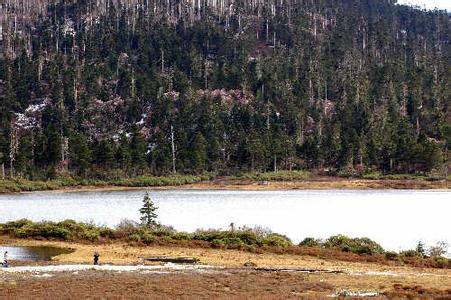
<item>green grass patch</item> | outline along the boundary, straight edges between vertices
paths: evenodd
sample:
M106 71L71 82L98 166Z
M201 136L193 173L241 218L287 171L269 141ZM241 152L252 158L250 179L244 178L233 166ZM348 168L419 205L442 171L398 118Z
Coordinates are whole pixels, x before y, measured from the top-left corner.
M24 179L0 180L0 193L10 193L32 191L53 190L62 189L68 187L80 187L84 186L103 187L110 186L133 187L147 187L170 186L177 186L201 182L213 179L216 174L210 173L199 175L187 175L165 176L143 176L131 178L127 178L118 180L108 180L84 179L78 179L67 177L56 178L56 179L45 181L32 181Z
M306 180L311 177L311 173L309 171L299 170L294 171L282 171L276 172L254 173L246 173L235 177L235 178L246 179L250 179L258 181L287 181Z

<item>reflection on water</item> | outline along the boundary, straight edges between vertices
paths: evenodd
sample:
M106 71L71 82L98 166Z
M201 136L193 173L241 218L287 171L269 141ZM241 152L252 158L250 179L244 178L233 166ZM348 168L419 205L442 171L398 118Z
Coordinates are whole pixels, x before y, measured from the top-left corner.
M62 248L52 247L30 247L8 246L0 246L1 259L3 259L3 255L5 251L8 251L8 260L36 261L50 261L54 257L61 254L66 254L71 253L71 250Z
M434 191L400 190L325 190L253 191L183 190L151 191L151 196L159 208L158 213L160 223L173 226L176 230L193 231L199 228L227 228L232 221L238 226L262 226L286 235L296 242L308 237L325 238L335 234L344 234L354 237L366 236L378 242L384 247L391 250L412 249L421 240L429 246L441 240L451 243L451 219L449 215L451 208L451 192L446 190ZM45 192L26 194L0 195L0 222L15 220L26 218L36 221L73 219L78 221L93 222L100 225L116 226L123 218L139 221L139 208L141 207L144 190L126 191L80 192L73 193Z

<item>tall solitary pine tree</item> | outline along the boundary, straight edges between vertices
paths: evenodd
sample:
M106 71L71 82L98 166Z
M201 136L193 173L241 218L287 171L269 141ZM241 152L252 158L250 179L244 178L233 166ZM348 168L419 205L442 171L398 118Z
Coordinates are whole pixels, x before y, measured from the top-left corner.
M158 224L156 220L158 216L157 217L156 210L158 209L152 201L148 192L147 191L143 199L143 205L141 209L140 208L141 220L143 226L150 227L155 226Z

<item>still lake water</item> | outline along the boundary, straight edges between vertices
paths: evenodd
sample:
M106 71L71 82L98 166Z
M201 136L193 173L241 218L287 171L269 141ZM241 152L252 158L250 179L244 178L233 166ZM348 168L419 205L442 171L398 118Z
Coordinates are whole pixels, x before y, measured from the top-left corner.
M261 191L184 190L151 190L151 197L159 208L158 213L160 222L182 231L193 231L199 228L227 228L232 221L238 226L253 226L258 225L286 235L296 242L308 237L324 238L336 234L344 234L354 237L366 236L380 243L385 248L396 251L415 247L419 239L431 246L438 241L446 241L451 245L451 191L443 190L428 191L400 190L317 190ZM99 225L115 226L123 219L139 220L139 210L145 190L126 191L78 192L41 192L26 194L0 195L0 223L25 218L36 221L73 219L79 221L93 222Z
M26 247L4 246L0 245L0 253L2 254L1 258L3 259L3 254L6 250L8 253L8 260L12 260L35 261L50 261L53 257L58 255L63 254L71 253L72 251L68 249L59 248L53 247Z

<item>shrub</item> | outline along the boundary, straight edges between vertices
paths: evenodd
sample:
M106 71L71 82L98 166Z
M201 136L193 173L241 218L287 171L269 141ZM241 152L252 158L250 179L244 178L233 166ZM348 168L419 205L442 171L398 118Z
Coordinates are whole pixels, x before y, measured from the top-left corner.
M206 241L211 243L215 240L216 245L218 241L222 241L221 244L230 245L262 245L263 238L252 230L246 228L241 230L228 231L210 230L199 230L194 233L192 239L197 240Z
M338 236L333 236L327 239L323 245L327 248L335 248L345 252L349 252L359 254L366 254L371 255L376 254L380 254L384 253L384 249L377 243L368 238L350 238L346 236L342 235L336 235Z
M406 251L401 251L399 255L402 257L420 257L420 254L415 250L404 250Z
M220 231L211 229L209 230L198 230L194 232L193 236L193 240L199 240L204 241L211 242L216 239L220 239Z
M450 266L450 263L451 261L444 257L438 256L437 256L433 258L435 263L436 263L436 266L440 268L445 268Z
M138 223L130 220L124 219L117 226L115 231L114 232L114 237L119 238L125 238L131 235L136 234L140 231L140 227Z
M191 240L193 239L193 235L189 233L185 232L177 232L172 235L172 238L175 240Z
M255 232L250 229L246 229L244 230L228 231L224 231L223 233L226 238L232 239L236 239L240 240L242 244L251 245L259 244L261 243L261 239Z
M4 233L10 234L22 238L41 238L67 240L84 240L95 241L102 237L108 237L112 236L113 230L106 227L98 227L93 224L83 223L78 223L72 220L65 220L61 222L38 222L34 223L28 220L21 220L13 222L9 222L0 226L0 230Z
M298 244L300 245L298 246L311 247L320 247L321 245L321 241L317 239L311 237L307 237L309 238L306 238Z
M127 239L128 241L133 242L140 242L141 240L141 236L138 234L133 234L127 237Z
M219 239L215 239L210 242L211 246L217 248L221 248L225 246L226 245L225 241Z
M161 237L167 236L170 237L176 233L176 232L172 227L168 226L164 226L160 225L161 226L156 226L152 228L152 234L156 236Z
M292 245L292 244L291 240L287 237L279 234L273 233L269 235L263 240L263 245L273 246L280 247L287 247Z
M31 226L34 223L31 221L26 219L22 219L20 220L8 222L6 224L2 224L0 228L0 229L2 232L3 233L10 234L14 234L15 231L20 228L29 225L27 226Z
M222 243L228 246L234 246L243 245L245 244L240 238L236 237L225 237L225 238L218 240L221 241L222 241ZM216 238L215 241L218 241Z
M156 240L154 236L149 232L144 232L140 235L140 239L143 243L148 244L150 244L154 242Z
M17 237L24 238L31 237L54 238L58 239L67 240L71 239L71 232L67 229L52 222L42 222L40 223L34 223L26 225L16 229L14 233Z
M165 242L171 242L173 240L171 236L163 236L159 238L160 241Z
M398 258L398 254L397 253L392 251L389 251L385 253L385 258L388 260L396 260Z
M100 227L99 229L99 233L101 237L110 238L114 237L114 235L115 231L113 229L106 227Z
M100 237L100 232L97 230L86 230L81 236L82 239L92 241L97 241Z

